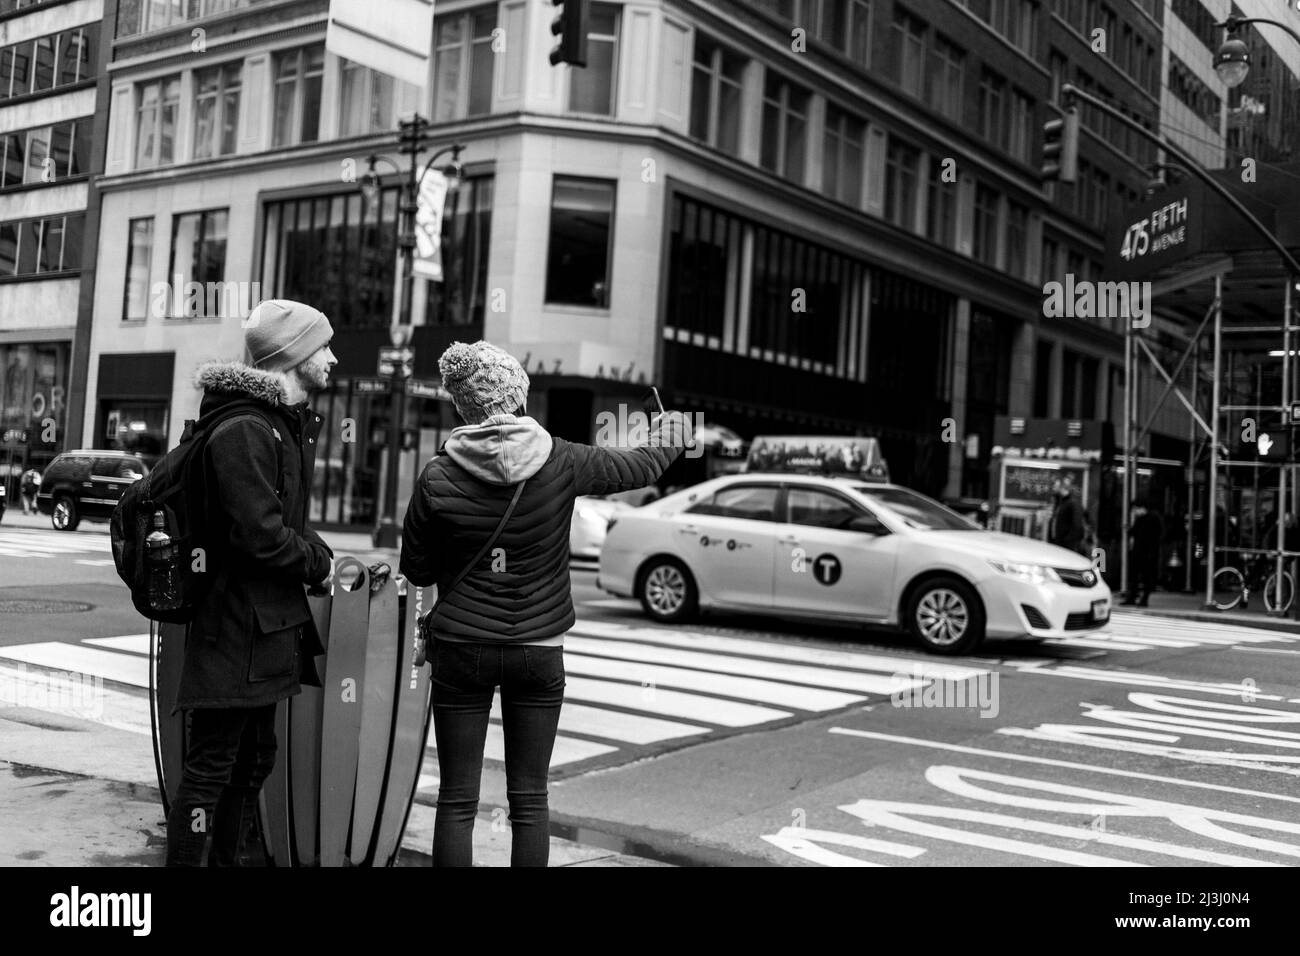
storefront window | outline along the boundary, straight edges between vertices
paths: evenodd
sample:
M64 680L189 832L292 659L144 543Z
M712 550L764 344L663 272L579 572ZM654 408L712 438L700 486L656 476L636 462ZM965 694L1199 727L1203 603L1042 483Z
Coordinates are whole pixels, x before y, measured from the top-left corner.
M8 483L7 489L11 500L16 501L16 477L30 466L42 470L62 448L66 418L69 347L67 343L43 343L0 345L0 479Z

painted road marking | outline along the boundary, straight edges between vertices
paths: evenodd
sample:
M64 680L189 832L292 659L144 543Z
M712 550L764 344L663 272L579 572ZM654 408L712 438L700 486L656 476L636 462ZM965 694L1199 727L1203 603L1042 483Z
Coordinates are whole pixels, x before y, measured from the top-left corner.
M0 657L55 670L81 673L144 689L149 686L149 663L147 658L75 644L56 642L44 642L21 645L0 647Z
M566 647L564 658L566 673L626 680L658 687L674 687L815 712L837 710L865 700L864 696L767 680L729 675L716 672L632 662L600 657L588 657Z
M552 768L616 752L618 747L561 735L557 735L550 765ZM484 759L505 763L505 751L504 732L499 724L490 724L485 744Z
M82 643L138 654L148 655L150 651L151 634L141 634L102 638L94 638L84 639Z
M24 558L29 557L51 558L60 555L92 553L109 553L111 545L107 536L83 536L73 533L47 532L23 529L0 531L0 556ZM111 558L105 563L113 563Z
M580 637L568 637L564 647L583 654L686 667L860 692L870 694L890 694L896 691L925 686L926 681L900 681L894 678L825 668L682 650L629 641L611 641ZM894 672L901 673L909 662L900 661Z
M649 627L621 625L587 621L576 624L569 634L625 640L707 651L716 651L842 668L882 672L892 674L906 670L910 674L918 673L930 679L963 680L988 674L988 669L941 663L929 658L906 658L811 647L795 646L763 641Z
M560 713L559 726L562 731L620 742L645 745L662 741L709 733L709 727L688 725L672 721L569 703L566 699ZM499 693L494 699L491 715L493 721L503 720Z
M789 712L734 701L664 689L651 684L637 685L578 677L566 676L565 698L612 705L666 716L697 720L728 727L738 727L784 719L793 715Z
M1227 696L1240 697L1245 693L1251 694L1256 701L1282 701L1282 696L1261 693L1252 685L1241 683L1214 683L1183 679L1170 678L1158 675L1142 675L1072 666L1019 666L1014 662L1007 662L1021 675L1060 677L1082 680L1191 691Z
M1170 777L1122 769L1051 758L1012 753L924 739L844 727L831 727L828 733L869 739L1013 761L1085 771L1106 775L1132 778L1196 789L1206 789L1237 795L1300 804L1300 797Z

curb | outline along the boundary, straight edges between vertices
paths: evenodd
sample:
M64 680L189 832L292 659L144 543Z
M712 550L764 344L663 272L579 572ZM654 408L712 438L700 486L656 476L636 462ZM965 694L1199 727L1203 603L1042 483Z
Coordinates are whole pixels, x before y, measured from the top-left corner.
M1186 611L1171 609L1148 607L1142 608L1130 606L1122 608L1125 612L1151 616L1169 617L1220 625L1227 624L1267 631L1278 631L1300 635L1300 622L1278 617L1276 623L1268 623L1264 620L1250 619L1242 619L1231 612L1205 611Z

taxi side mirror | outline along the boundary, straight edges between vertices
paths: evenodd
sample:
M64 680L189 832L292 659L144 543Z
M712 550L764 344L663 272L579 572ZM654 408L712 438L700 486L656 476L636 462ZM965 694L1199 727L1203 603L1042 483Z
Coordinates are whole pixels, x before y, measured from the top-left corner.
M868 534L877 535L889 534L889 529L875 515L863 514L854 516L848 524L848 530L856 531Z

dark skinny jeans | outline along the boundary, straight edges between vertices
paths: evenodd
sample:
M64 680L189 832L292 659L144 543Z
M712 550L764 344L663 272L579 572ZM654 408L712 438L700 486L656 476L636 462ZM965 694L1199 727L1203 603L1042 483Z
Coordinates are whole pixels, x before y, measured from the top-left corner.
M435 641L431 650L433 717L440 778L433 844L433 866L471 866L473 829L478 808L485 741L495 688L500 685L508 798L512 831L511 866L547 866L549 856L548 774L563 698L565 679L562 647Z
M275 720L276 703L259 707L245 708L195 709L190 712L190 726L182 779L168 817L166 866L201 866L208 835L212 834L212 846L208 862L209 866L237 866L246 828L256 815L258 793L274 765L276 754Z

